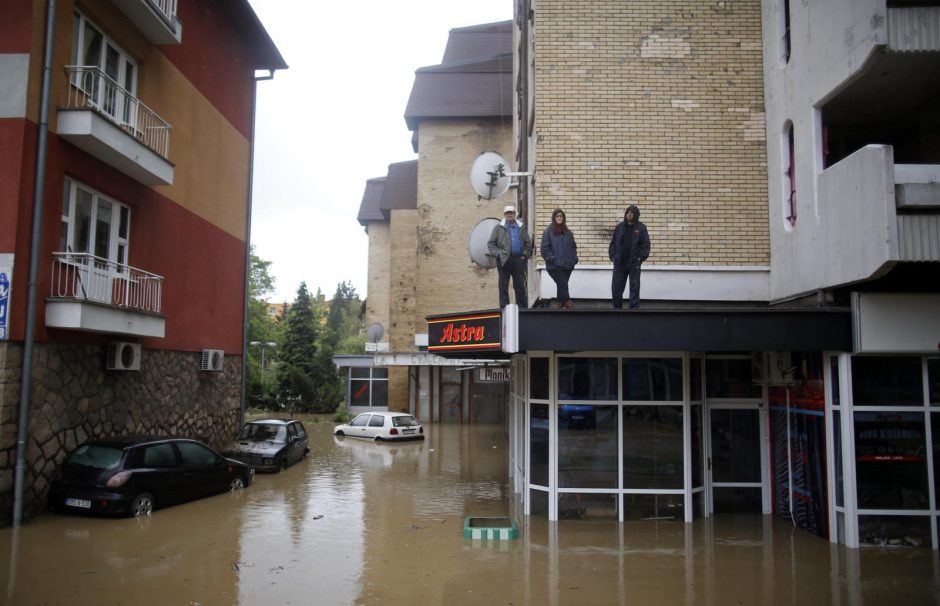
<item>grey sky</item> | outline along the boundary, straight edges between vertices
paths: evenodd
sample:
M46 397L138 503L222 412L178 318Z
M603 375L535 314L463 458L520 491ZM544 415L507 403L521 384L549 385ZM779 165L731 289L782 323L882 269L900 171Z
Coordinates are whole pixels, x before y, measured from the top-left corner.
M277 282L272 302L292 301L302 280L313 294L319 287L329 299L340 281L350 280L362 297L367 295L367 235L355 219L366 179L385 175L389 163L415 158L403 114L417 68L440 63L449 29L512 19L512 0L479 0L472 2L449 0L365 0L355 3L296 0L249 0L290 68L258 84L252 241L259 256L272 262L270 272Z

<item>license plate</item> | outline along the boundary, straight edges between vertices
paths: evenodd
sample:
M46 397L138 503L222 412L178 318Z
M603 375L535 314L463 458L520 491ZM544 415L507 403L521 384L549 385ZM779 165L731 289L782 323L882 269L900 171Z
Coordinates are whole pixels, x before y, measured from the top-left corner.
M91 508L91 501L89 500L70 498L65 498L65 504L66 506L82 508L89 509Z
M415 433L415 429L404 429L403 432L405 434L411 434Z

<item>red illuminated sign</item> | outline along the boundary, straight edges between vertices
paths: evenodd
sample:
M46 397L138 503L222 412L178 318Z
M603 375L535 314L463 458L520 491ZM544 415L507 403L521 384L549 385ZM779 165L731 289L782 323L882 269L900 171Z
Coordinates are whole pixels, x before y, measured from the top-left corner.
M497 351L501 350L500 329L501 314L497 312L484 312L486 313L437 317L428 321L428 351L435 352L484 351Z

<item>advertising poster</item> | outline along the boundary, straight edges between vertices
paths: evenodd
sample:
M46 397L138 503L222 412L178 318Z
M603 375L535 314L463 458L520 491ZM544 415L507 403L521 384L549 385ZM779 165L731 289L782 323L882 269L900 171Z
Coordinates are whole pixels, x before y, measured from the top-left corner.
M11 297L10 296L10 288L12 276L13 254L0 254L0 340L8 340L8 324L10 316L9 309Z

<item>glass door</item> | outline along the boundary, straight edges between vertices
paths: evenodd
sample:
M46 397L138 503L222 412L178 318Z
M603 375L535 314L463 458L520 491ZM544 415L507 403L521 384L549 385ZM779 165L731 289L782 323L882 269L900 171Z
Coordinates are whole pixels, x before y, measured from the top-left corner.
M713 408L709 410L710 449L709 466L712 494L712 512L717 513L741 512L761 513L763 509L763 482L761 446L763 442L761 434L761 411L755 407Z

